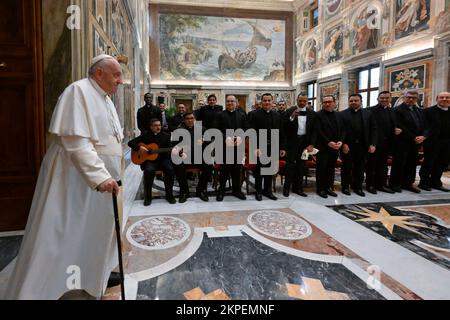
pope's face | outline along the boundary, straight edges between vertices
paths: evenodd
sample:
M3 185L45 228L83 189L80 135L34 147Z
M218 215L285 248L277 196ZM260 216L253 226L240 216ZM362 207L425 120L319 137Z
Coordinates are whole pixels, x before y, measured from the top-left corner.
M102 68L98 68L95 74L95 80L104 91L109 95L113 95L117 92L120 85L123 84L122 75L122 69L120 65L117 61L113 60L106 60Z

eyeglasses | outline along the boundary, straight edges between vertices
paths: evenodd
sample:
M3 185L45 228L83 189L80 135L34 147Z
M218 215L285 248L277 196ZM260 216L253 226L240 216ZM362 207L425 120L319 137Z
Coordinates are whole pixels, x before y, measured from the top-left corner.
M410 96L406 96L405 99L410 99L417 100L418 98L419 97Z

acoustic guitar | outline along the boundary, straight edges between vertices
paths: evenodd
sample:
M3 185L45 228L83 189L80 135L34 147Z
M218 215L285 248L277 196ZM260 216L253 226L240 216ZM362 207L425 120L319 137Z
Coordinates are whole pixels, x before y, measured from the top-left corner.
M149 150L145 153L141 153L140 151L136 151L132 150L131 159L133 164L137 165L141 165L142 164L146 161L153 161L157 160L160 154L163 153L169 153L174 149L172 148L159 148L158 144L153 143L148 145L143 144L139 144L139 146L142 146Z

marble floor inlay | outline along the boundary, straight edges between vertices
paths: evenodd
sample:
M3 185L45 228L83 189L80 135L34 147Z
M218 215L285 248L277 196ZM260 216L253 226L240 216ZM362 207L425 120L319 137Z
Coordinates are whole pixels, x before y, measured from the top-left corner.
M248 218L249 225L255 230L263 234L273 238L285 240L300 240L309 237L312 232L312 228L308 223L296 216L284 212L269 210L265 210L263 211L258 211L251 214Z
M366 283L359 278L342 264L322 262L302 258L284 253L265 245L249 236L245 235L240 237L211 238L205 237L201 246L190 259L177 268L158 277L140 282L137 295L137 300L182 300L186 299L185 292L191 292L189 296L204 297L198 289L192 294L192 288L201 288L202 292L213 293L217 291L233 300L257 300L296 299L291 296L287 284L297 284L308 290L304 298L316 296L330 298L323 293L327 291L334 298L333 291L342 294L353 300L365 299L385 299L377 291L369 289ZM320 279L321 285L310 286L310 279Z
M179 218L171 217L152 217L150 218L144 219L137 222L130 227L127 233L127 239L132 245L145 250L159 250L168 249L179 245L186 241L190 236L191 230L188 224Z
M387 204L365 204L363 205L352 205L334 206L333 209L344 216L360 224L421 256L449 270L450 270L450 258L448 254L450 251L450 230L441 219L432 215L412 210L411 208L406 208L402 210L393 207Z

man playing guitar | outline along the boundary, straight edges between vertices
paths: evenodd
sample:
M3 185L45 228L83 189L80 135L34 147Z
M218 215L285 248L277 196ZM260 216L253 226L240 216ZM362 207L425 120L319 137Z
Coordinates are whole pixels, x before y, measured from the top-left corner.
M173 187L175 174L170 155L171 145L171 135L164 132L163 133L160 119L154 119L150 121L150 128L151 130L144 133L140 136L129 142L128 146L134 151L136 159L142 158L147 160L143 161L140 165L144 175L144 206L148 206L151 205L152 199L152 188L156 171L160 170L163 171L166 196L166 200L171 204L175 204L176 201L173 195ZM156 146L158 150L152 149L149 145Z

